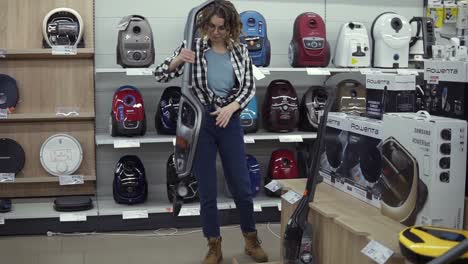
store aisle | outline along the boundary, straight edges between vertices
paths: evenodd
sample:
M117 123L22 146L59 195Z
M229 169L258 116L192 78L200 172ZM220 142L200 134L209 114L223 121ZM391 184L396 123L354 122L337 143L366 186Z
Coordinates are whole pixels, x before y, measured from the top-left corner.
M61 236L54 236L50 237L44 236L0 237L0 263L31 264L127 264L131 263L146 264L167 264L191 264L200 263L207 249L206 242L200 232L191 232L196 229L181 229L177 234L186 234L180 236L150 237L151 232L132 232L132 236L127 236L117 233L113 235ZM238 226L229 226L222 229L224 263L231 264L234 256L241 263L252 263L249 258L243 254L243 240ZM257 227L265 249L269 255L271 260L279 260L280 239L268 230L267 224L259 224ZM270 224L270 229L277 235L280 231L280 224ZM160 233L168 234L174 230L160 230Z

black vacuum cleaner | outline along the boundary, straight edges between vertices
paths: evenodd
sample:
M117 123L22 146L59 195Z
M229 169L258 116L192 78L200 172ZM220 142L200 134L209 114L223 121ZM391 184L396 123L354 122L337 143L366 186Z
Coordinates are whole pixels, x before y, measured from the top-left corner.
M317 184L320 182L319 168L320 164L320 157L324 150L324 146L326 126L328 117L328 113L334 104L336 93L336 87L327 87L326 90L328 94L326 105L318 127L317 138L314 144L311 152L306 163L307 179L306 188L302 197L287 224L284 235L283 246L283 264L313 263L312 248L312 237L310 227L307 223L307 219L309 211L309 203L313 201Z

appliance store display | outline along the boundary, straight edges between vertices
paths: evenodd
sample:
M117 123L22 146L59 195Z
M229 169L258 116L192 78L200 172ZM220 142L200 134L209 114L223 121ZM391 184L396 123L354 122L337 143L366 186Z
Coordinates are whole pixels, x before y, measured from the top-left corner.
M6 109L7 113L10 114L14 111L19 99L19 94L16 80L10 76L5 74L0 74L0 109Z
M83 158L83 151L81 145L77 139L70 135L66 134L57 134L49 137L42 145L40 151L40 159L42 167L50 174L57 177L65 175L70 175L77 171L81 165Z
M408 67L409 47L411 36L411 27L406 18L394 13L388 12L380 15L373 21L371 32L373 47L372 66L379 68L404 68Z
M263 126L268 130L274 132L286 132L293 131L296 127L298 119L298 103L299 103L296 91L292 85L288 80L274 80L268 85L262 110Z
M114 174L113 187L113 196L115 201L120 204L126 204L131 205L145 202L148 195L148 182L147 184L145 169L140 159L134 155L127 155L120 158L116 165Z
M119 28L117 44L117 64L121 65L124 68L138 68L148 67L154 63L155 55L154 39L151 27L148 21L145 17L138 15L131 15L123 18L119 23Z
M243 129L244 133L253 133L257 132L258 128L258 105L257 96L254 96L247 105L240 113L241 125Z
M177 174L174 162L174 154L171 154L167 160L166 169L166 187L168 199L170 203L174 203L173 202L175 196L181 197L184 201L184 203L198 200L199 196L198 191L198 184L196 179L194 175L180 179Z
M271 56L271 48L267 33L267 27L265 18L257 11L245 11L239 14L243 25L243 29L244 35L240 37L240 42L246 44L253 64L257 66L269 67Z
M383 110L384 108L386 112L416 112L416 107L415 105L416 101L415 97L416 77L412 75L382 74L366 74L367 100L367 116L380 119L382 118ZM385 107L381 106L385 87L387 88L385 99Z
M326 37L326 26L321 16L312 12L301 13L294 21L293 36L289 46L288 54L289 62L292 67L325 67L329 64L331 55L330 46Z
M143 136L146 131L146 117L142 95L136 87L128 85L126 85L117 89L114 93L112 104L112 107L110 119L110 130L111 136Z
M366 29L365 25L363 23L355 22L350 22L343 24L338 35L333 62L337 67L370 67L371 53L369 41L369 36Z
M80 14L76 11L70 8L63 7L54 9L47 13L42 22L43 44L43 48L50 48L54 46L73 46L83 48L84 44L83 36L84 32L84 23Z
M286 179L294 179L299 177L298 165L293 152L289 150L285 149L280 149L274 151L271 155L267 174L264 180L264 187L273 180ZM266 188L265 189L265 193L269 196L280 196L280 190L273 192Z
M162 94L160 100L158 104L157 109L155 116L155 125L156 131L160 134L176 135L177 118L179 109L179 105L181 94L181 88L177 86L170 86L165 89Z
M326 103L328 97L327 92L325 87L321 86L311 86L303 96L299 108L299 121L298 128L303 131L317 131L318 125Z
M337 102L335 103L334 110L340 112L348 113L357 115L364 114L366 110L366 93L365 78L363 75L350 73L338 73L328 78L325 83L325 86L330 87L337 87L337 94L336 98Z
M251 187L251 191L253 198L257 195L260 190L261 184L261 178L260 167L259 163L256 158L252 155L250 154L246 154L246 158L247 170L249 175ZM225 188L226 196L231 197L232 197L227 181L225 181Z

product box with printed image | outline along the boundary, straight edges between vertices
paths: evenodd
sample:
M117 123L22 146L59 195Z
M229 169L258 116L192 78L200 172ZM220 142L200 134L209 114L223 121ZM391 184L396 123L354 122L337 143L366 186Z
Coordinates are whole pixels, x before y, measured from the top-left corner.
M382 121L371 118L342 114L332 116L332 121L327 124L327 131L325 143L325 150L321 158L321 167L320 172L324 179L324 182L333 186L338 189L351 195L376 207L380 207L380 195L377 189L374 188L379 181L381 173L381 164L382 162L379 147L382 136Z
M386 215L406 225L432 225L453 228L462 228L463 222L465 176L466 170L466 148L467 126L465 121L430 115L426 112L421 111L417 113L395 113L385 114L383 118L383 140L381 144L382 162L382 172L380 184L382 214Z
M382 74L366 74L367 101L366 110L369 117L381 119L382 113L382 105L384 90L386 87L387 91L385 97L385 112L415 112L416 94L415 96L416 79L415 75L408 75L386 74L380 73Z

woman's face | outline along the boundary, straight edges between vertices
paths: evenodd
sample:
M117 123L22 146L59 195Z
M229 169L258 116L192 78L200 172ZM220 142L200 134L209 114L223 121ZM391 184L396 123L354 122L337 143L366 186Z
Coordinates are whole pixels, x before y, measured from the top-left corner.
M219 17L216 15L214 15L208 24L208 37L211 41L215 43L219 43L224 42L227 32L226 28L224 24L224 19Z

